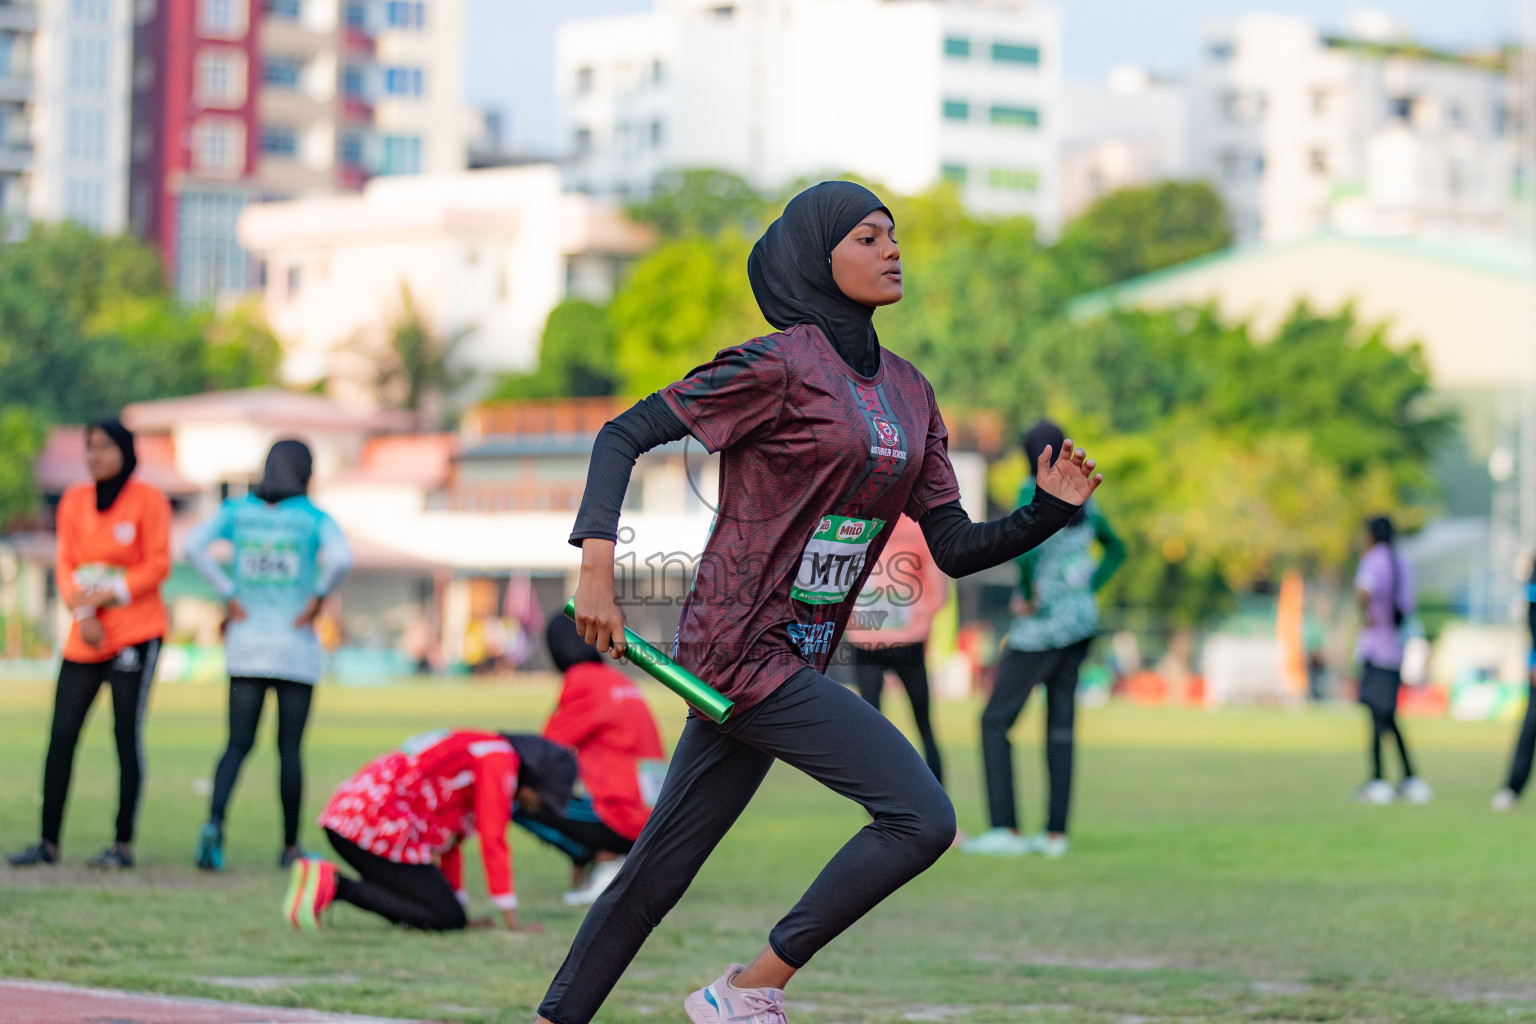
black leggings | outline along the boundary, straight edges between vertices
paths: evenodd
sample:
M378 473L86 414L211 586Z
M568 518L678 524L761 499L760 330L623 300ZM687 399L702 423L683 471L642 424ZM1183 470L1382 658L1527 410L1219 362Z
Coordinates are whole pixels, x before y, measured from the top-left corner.
M235 677L231 681L228 715L228 744L216 767L210 817L212 823L222 826L230 798L244 760L253 747L268 687L275 691L278 716L276 738L279 760L279 787L284 819L284 844L289 847L297 844L303 789L301 743L310 709L313 689L311 685L292 681L265 678Z
M925 760L937 780L943 785L942 760L931 722L929 678L926 669L926 644L921 643L893 645L868 649L854 646L853 664L856 683L863 698L879 711L886 669L893 671L901 681L911 702L914 718L923 746Z
M807 667L760 703L721 727L691 715L675 750L655 809L616 879L590 909L538 1012L554 1024L588 1024L650 933L684 893L699 868L745 808L776 758L781 759L864 807L874 819L844 845L768 937L773 951L790 966L801 967L823 946L939 858L955 838L955 815L949 799L904 736L853 692Z
M75 751L92 703L104 682L110 686L119 769L119 798L116 822L116 842L130 843L133 839L144 774L142 727L161 642L158 638L124 649L107 661L92 664L64 660L58 676L49 747L45 758L41 837L46 842L58 845L72 773Z
M1049 784L1049 810L1045 829L1052 833L1066 833L1071 798L1075 737L1075 704L1079 670L1089 650L1089 638L1067 647L1040 651L1008 651L997 667L993 690L981 718L981 737L991 825L996 828L1018 829L1012 749L1008 736L1036 685L1043 683L1046 695L1045 758Z
M1515 747L1508 779L1508 788L1518 794L1522 793L1531 776L1533 761L1533 754L1536 754L1536 684L1529 688L1527 707L1522 725Z
M594 810L590 798L578 797L570 800L563 815L546 808L530 810L514 804L513 822L526 829L547 844L555 847L567 856L576 868L585 868L601 851L625 856L633 847L635 841L625 838L599 819Z
M326 829L327 838L339 856L362 877L356 881L338 873L336 899L379 915L392 923L426 931L463 930L467 925L467 917L454 889L439 867L431 864L401 864L369 852L330 829Z
M1414 775L1406 743L1395 717L1401 685L1400 670L1377 666L1367 662L1363 667L1360 686L1360 699L1371 715L1371 757L1372 779L1384 779L1382 748L1383 737L1389 734L1395 738L1405 779Z

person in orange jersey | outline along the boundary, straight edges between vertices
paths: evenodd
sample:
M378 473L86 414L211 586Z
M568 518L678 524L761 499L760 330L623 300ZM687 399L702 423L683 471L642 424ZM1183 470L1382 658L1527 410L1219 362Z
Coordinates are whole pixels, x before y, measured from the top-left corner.
M64 493L57 511L57 586L73 617L58 678L49 746L45 761L40 842L6 858L15 867L55 863L77 743L90 708L103 683L110 686L120 775L115 841L89 864L107 871L133 867L132 843L144 773L142 726L161 642L167 628L167 614L158 589L172 568L169 546L170 505L163 492L132 477L136 464L133 435L116 418L93 423L86 432L86 462L94 483L76 485Z

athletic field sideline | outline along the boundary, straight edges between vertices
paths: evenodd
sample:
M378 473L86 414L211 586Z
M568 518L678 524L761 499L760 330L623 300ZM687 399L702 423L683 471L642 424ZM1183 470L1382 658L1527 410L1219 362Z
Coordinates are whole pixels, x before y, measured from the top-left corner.
M789 991L793 1024L916 1020L963 1024L1200 1021L1536 1022L1536 802L1500 817L1488 812L1514 726L1411 719L1404 726L1437 797L1429 807L1360 807L1347 799L1364 774L1365 715L1356 707L1219 713L1120 706L1083 710L1072 854L1060 861L979 859L952 853L820 955ZM568 879L566 861L516 829L511 836L523 915L546 923L546 934L408 934L342 905L320 935L292 933L277 918L285 877L273 866L280 840L270 720L240 782L228 825L229 874L206 876L190 866L214 760L224 740L224 688L160 685L147 722L148 779L135 872L103 879L81 865L108 840L116 775L106 703L97 704L79 755L59 869L0 870L0 976L391 1017L527 1024L580 919L558 899ZM599 1021L681 1020L681 997L760 949L766 932L864 815L782 765L641 955ZM308 745L307 822L340 779L412 732L449 725L536 730L556 692L549 681L498 687L467 685L319 691ZM52 683L0 685L0 842L9 850L33 841ZM963 828L983 827L974 703L939 705L950 786ZM1038 707L1016 729L1027 825L1037 828L1041 809ZM671 743L680 723L680 703L657 688L652 693ZM479 877L471 876L472 913L490 912ZM308 824L302 840L319 849L323 836ZM903 699L886 700L905 728Z

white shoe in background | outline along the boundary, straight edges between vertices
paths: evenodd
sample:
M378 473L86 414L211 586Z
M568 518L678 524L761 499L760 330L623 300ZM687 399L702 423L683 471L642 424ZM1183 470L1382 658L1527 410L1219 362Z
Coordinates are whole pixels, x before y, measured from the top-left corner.
M1416 776L1412 776L1404 779L1398 787L1398 793L1401 798L1408 803L1416 805L1426 804L1433 799L1433 790L1424 780Z
M1513 790L1506 787L1497 792L1493 797L1491 803L1491 809L1496 812L1503 812L1511 810L1515 805L1518 799L1518 795Z
M1356 793L1356 798L1358 802L1376 805L1389 805L1397 800L1397 790L1383 779L1374 779L1361 787Z
M1044 832L1031 836L1026 841L1029 852L1036 853L1049 858L1058 858L1064 856L1069 850L1069 840L1065 835L1053 836Z
M972 838L968 839L961 844L961 851L967 853L994 856L1022 856L1032 852L1029 840L1006 828L991 828Z
M592 904L612 882L617 875L624 862L623 857L616 860L599 862L595 865L587 884L580 889L565 893L562 898L565 904L571 906L586 906Z

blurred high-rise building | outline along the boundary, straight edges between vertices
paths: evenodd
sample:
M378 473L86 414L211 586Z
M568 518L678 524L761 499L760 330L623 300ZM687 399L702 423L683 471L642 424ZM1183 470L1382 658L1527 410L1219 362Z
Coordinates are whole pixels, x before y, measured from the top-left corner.
M716 167L739 172L760 187L775 188L817 174L853 172L906 193L951 180L972 209L1029 214L1049 229L1057 222L1062 50L1059 12L1052 4L1026 0L659 0L655 12L574 21L562 27L556 45L556 86L570 187L619 200L647 195L660 172L681 167Z
M1304 19L1252 14L1205 29L1192 82L1193 172L1216 183L1230 207L1239 241L1282 241L1330 229L1363 234L1440 232L1506 234L1514 231L1517 147L1514 90L1499 54L1477 57L1441 52L1410 42L1404 29L1377 14L1356 16L1347 35L1329 35Z
M48 221L72 220L98 232L116 233L125 230L127 212L132 0L46 0L37 4L10 3L0 6L0 62L4 62L5 104L0 130L0 169L6 180L0 201L13 232L21 231L27 218ZM37 27L28 62L23 26L29 21Z
M1190 112L1188 84L1134 65L1117 68L1102 82L1068 80L1063 89L1061 199L1063 219L1070 219L1104 195L1115 190L1190 176Z
M257 286L261 271L238 244L235 223L247 203L355 191L371 176L462 169L472 125L462 106L460 0L136 0L133 41L130 224L135 233L158 244L177 295L190 301L208 301Z

